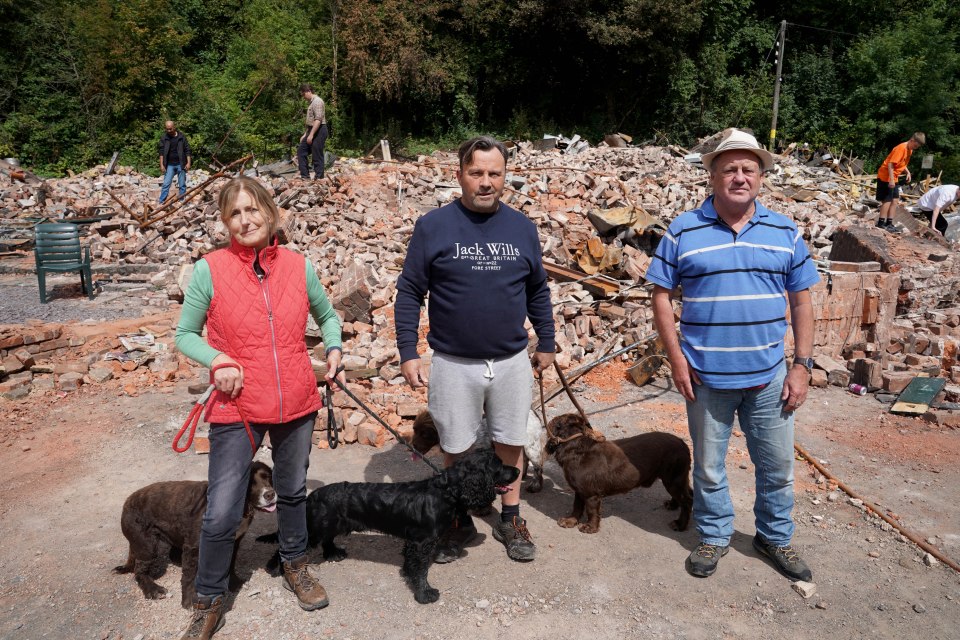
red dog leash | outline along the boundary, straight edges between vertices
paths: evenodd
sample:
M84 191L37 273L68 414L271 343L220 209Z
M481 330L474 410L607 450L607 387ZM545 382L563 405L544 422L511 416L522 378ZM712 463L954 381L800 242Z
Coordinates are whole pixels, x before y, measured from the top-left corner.
M195 432L207 402L215 389L215 384L211 383L207 389L196 402L190 413L173 440L172 447L175 452L182 453L188 450L192 444L195 436ZM250 425L238 402L236 406L249 438L253 455L257 449ZM236 363L223 363L212 368L210 375L212 381L214 373L223 368L241 368ZM186 431L187 433L187 442L182 447L178 444Z

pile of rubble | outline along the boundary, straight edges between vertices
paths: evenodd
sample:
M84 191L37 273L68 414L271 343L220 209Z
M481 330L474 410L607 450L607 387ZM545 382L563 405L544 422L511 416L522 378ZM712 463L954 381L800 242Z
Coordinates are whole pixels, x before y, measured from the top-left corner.
M690 151L671 146L586 145L578 138L560 148L556 141L512 144L505 202L523 211L539 227L555 310L559 363L566 369L581 369L626 345L638 344L649 354L654 330L649 287L642 278L666 226L680 212L696 207L709 193L706 173ZM905 231L897 236L872 228L877 204L846 162L812 167L791 155L779 157L776 170L765 177L761 199L773 209L798 220L824 279L813 292L817 316L816 345L823 361L813 383L858 384L898 392L903 380L916 375L944 376L960 384L960 372L954 359L960 332L957 261L949 244L901 209L895 219ZM421 214L458 196L455 154L440 152L408 161L343 161L322 181L310 182L270 172L259 177L272 188L283 213L282 240L311 259L344 323L345 366L353 380L363 380L363 394L397 425L424 400L401 383L392 316L395 288L414 223ZM0 177L0 268L7 257L24 256L29 247L31 226L42 219L78 219L94 254L94 274L119 265L154 266L150 284L162 290L175 308L197 259L228 239L215 204L216 181L171 215L146 225L159 190L159 181L122 167L110 176L98 166L81 175L43 182L43 198L37 198L38 185ZM384 436L354 407L344 405L345 438L381 444ZM0 352L4 365L15 356L25 367L4 369L2 384L35 368L42 359L18 358L29 344L15 345L4 339ZM307 337L315 346L317 376L323 368L317 328L311 325ZM207 182L211 175L192 171L191 185ZM956 396L960 387L947 387Z

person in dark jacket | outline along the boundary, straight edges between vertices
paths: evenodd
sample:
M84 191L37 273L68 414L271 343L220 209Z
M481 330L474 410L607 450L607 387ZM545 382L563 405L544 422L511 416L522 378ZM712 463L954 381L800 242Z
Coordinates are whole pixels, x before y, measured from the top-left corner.
M178 181L179 197L182 199L186 191L186 172L190 169L192 156L189 144L184 135L177 130L174 122L167 120L165 124L165 133L161 135L158 147L160 169L164 176L159 201L162 205L167 199L173 178L177 175Z
M397 288L395 320L402 375L413 388L426 386L428 377L417 350L420 308L426 294L430 293L428 341L433 350L428 392L429 411L436 423L447 467L475 442L482 416L486 418L496 453L505 464L521 468L533 382L525 321L529 318L538 340L531 362L539 372L554 363L555 329L549 290L536 226L523 214L500 201L505 185L507 152L502 142L482 135L460 145L457 178L462 190L462 197L421 217L416 223ZM519 477L502 496L500 520L493 530L493 537L505 545L509 559L527 562L535 558L535 546L520 511ZM436 562L454 561L478 532L469 515L463 512L437 549Z

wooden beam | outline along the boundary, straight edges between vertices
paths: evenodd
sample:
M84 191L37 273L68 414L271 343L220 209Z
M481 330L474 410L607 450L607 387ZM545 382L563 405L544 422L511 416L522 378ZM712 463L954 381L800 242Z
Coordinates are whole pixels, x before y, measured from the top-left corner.
M589 293L606 297L620 294L620 284L611 278L600 275L590 275L561 266L544 260L543 264L548 276L559 282L565 282L578 281Z

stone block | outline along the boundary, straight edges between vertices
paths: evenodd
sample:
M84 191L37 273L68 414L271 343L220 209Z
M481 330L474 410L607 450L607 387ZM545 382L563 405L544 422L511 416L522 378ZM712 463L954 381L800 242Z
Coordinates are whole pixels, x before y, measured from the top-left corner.
M421 402L402 402L397 405L397 414L403 418L415 418L421 410L426 410L426 406Z
M22 371L27 368L23 364L17 357L11 355L3 359L2 363L2 367L6 375Z
M89 365L84 362L68 362L64 363L55 364L53 373L56 375L62 375L70 373L86 374L89 370Z
M88 375L91 380L97 383L102 383L114 378L114 373L112 368L105 366L96 366L89 369Z
M80 373L74 372L67 372L60 375L57 381L59 388L63 391L76 391L83 383L84 374Z
M12 334L10 335L0 336L0 349L9 349L20 346L24 344L23 336L19 334Z
M354 371L368 368L368 362L366 358L360 356L349 354L351 355L344 355L340 362L346 371Z
M850 372L845 369L842 370L836 370L828 372L827 375L828 383L835 386L846 387L850 384Z
M827 373L820 369L814 369L811 373L810 386L823 388L828 385Z
M895 393L901 392L915 376L911 373L907 372L885 372L882 376L882 389Z
M368 265L353 261L341 271L340 279L334 286L331 297L334 308L342 312L344 320L348 322L359 321L367 323L372 323L372 293L377 287L373 286L376 282L372 268Z
M358 427L357 432L357 443L372 446L379 448L383 446L387 439L387 431L380 426L369 422L365 422Z

